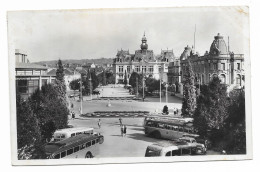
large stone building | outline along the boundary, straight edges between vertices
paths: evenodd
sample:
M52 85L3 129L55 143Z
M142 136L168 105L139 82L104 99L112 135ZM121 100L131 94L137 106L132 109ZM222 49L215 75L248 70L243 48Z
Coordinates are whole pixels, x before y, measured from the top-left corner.
M35 64L29 62L26 52L16 49L15 52L15 60L16 62L15 67L16 87L16 93L20 95L23 98L28 98L35 90L40 89L44 85L50 83L55 82L55 76L47 74L48 67L47 69L47 67Z
M229 50L229 45L227 46L222 36L219 33L214 39L210 47L210 52L206 51L205 55L200 56L199 54L196 54L193 48L187 46L182 54L180 58L181 62L182 80L183 83L183 75L185 75L185 69L188 64L188 60L191 62L192 68L195 75L196 84L208 84L213 77L219 77L222 83L227 85L229 89L238 88L242 88L244 85L245 76L244 71L244 54L235 54Z
M161 79L165 82L167 82L167 77L169 61L170 62L174 60L174 55L172 50L161 50L161 54L159 56L155 56L153 50L149 50L148 47L147 40L144 33L141 42L140 49L135 51L135 54L131 54L130 55L129 50L122 50L117 51L116 58L114 59L113 66L113 71L115 75L116 81L116 83L123 83L124 77L126 73L128 81L130 77L132 72L142 73L147 77L152 77L156 79L162 78Z

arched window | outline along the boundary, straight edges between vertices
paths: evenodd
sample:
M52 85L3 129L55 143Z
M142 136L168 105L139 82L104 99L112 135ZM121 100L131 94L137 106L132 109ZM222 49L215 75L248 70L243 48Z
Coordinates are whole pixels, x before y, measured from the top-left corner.
M241 76L238 74L237 73L236 80L236 84L237 86L241 86Z
M222 84L226 84L226 76L223 74L222 73L219 77L219 79L220 79Z

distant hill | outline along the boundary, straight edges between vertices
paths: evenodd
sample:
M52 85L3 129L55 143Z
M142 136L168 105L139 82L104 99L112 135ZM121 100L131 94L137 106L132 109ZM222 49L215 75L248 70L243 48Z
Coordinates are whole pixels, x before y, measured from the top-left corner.
M76 60L72 59L66 60L62 60L62 63L65 64L74 64L83 65L85 62L85 64L90 63L92 63L101 65L106 64L111 64L113 63L113 59L111 58L101 58L97 59L84 59ZM55 67L57 63L57 60L53 60L51 61L47 61L33 62L36 64L42 65L46 65L46 64L50 67Z

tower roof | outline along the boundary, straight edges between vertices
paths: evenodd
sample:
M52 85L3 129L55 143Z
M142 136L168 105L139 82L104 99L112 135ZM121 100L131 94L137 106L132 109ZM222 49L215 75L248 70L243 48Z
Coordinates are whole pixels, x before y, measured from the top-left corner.
M218 32L218 35L213 37L215 38L214 39L211 45L210 50L210 54L217 55L224 54L228 54L228 50L225 42L223 38L223 36L221 36Z

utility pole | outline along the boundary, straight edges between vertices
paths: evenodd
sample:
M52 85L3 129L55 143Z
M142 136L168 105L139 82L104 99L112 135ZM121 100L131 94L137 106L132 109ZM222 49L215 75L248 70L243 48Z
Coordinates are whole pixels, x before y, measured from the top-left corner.
M167 82L165 86L166 90L166 103L168 103L168 99L167 90L168 85Z
M160 85L160 104L161 102L161 78L159 73Z
M136 95L138 99L138 75L136 78L136 92L137 90Z
M91 76L91 72L90 74L90 80L89 78L90 86L90 92L91 102L92 100L92 85L91 80L92 82Z
M82 93L82 77L81 75L80 86L80 103L81 101L80 108L80 114L83 114L82 109L82 98L83 100Z
M142 82L143 85L143 102L145 97L144 94L144 77L143 72L142 70L142 75L143 79L142 77L143 83Z

